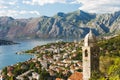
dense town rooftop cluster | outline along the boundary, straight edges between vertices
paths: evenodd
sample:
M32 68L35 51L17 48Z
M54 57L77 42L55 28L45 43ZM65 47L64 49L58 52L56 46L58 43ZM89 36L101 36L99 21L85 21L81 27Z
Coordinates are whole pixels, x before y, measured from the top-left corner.
M70 43L62 42L55 42L57 43L46 44L48 45L38 46L36 47L31 50L25 51L25 53L30 54L34 54L35 56L35 57L25 62L16 64L16 65L5 67L7 68L3 69L3 75L5 75L5 77L18 79L22 80L23 79L42 79L56 79L57 77L61 78L66 79L73 73L77 71L81 72L82 70L82 66L81 61L82 59L81 54L82 56L81 49L81 48L77 42L68 42Z

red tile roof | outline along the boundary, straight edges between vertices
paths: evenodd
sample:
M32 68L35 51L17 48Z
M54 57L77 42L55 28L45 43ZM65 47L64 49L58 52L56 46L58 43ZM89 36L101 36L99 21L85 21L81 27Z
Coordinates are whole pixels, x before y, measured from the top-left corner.
M56 78L56 80L63 80L60 78Z
M68 79L69 80L83 80L83 74L79 72L76 72L72 74Z

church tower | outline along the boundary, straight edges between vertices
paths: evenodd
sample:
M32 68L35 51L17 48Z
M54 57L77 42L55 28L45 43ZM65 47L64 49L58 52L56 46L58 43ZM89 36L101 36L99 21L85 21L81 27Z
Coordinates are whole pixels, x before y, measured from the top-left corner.
M82 55L83 60L82 58L83 62L83 80L89 80L91 78L92 74L91 73L95 71L99 71L99 49L96 44L97 43L95 35L93 34L91 30L90 31L87 35L86 35L84 40L84 44L82 48L82 53L83 57Z

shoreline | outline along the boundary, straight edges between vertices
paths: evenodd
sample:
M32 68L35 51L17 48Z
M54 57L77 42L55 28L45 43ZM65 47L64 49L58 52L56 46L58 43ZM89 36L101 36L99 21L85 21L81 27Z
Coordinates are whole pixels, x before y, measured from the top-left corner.
M20 62L27 61L29 59L35 57L32 55L27 54L23 55L17 55L16 52L21 51L25 51L31 49L36 46L39 45L43 45L47 43L50 43L50 41L46 42L48 41L41 41L35 40L33 41L35 42L31 41L27 40L29 41L24 41L26 42L22 41L21 42L17 41L18 42L21 44L13 45L8 45L10 46L6 45L1 45L0 48L0 61L1 61L0 65L0 69L2 69L6 66L7 66ZM52 40L51 42L53 42ZM10 57L7 57L8 56Z

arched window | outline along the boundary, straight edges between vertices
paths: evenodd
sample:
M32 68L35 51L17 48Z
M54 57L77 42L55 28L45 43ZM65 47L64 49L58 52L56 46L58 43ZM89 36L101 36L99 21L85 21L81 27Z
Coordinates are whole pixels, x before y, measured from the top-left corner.
M89 51L85 50L85 57L88 57L88 52Z

